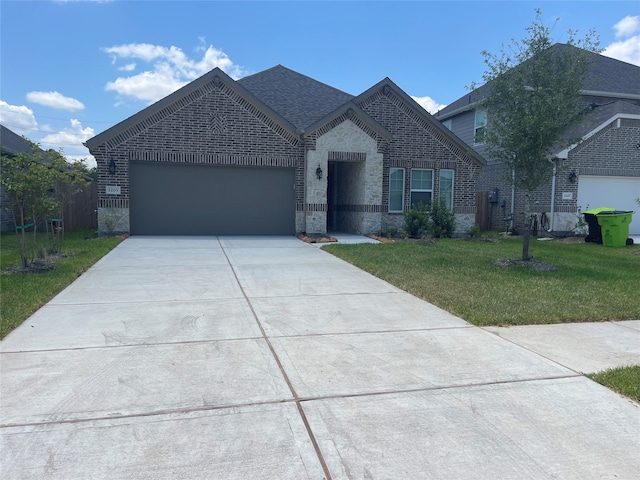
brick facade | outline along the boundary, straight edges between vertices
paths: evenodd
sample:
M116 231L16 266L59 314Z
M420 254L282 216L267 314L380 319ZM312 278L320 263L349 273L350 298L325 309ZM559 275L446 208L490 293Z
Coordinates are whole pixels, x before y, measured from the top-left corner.
M554 208L555 215L553 220L554 230L561 231L569 231L576 227L580 216L579 212L597 205L578 205L578 192L580 175L588 175L618 177L636 177L640 180L640 119L621 118L614 120L596 133L569 151L567 160L561 160L557 169ZM478 190L490 191L494 188L499 188L499 203L492 208L491 227L504 230L509 227L512 200L511 187L502 177L503 173L499 165L492 165L483 168L478 181ZM552 184L550 182L534 191L530 207L532 212L551 214L551 200ZM524 196L522 192L516 192L514 210L515 229L520 229L528 223L523 214ZM572 198L564 201L562 193L569 193ZM574 182L569 176L573 171L576 175ZM503 199L506 206L500 206Z
M355 233L379 233L402 218L402 214L388 214L388 179L390 166L401 166L409 171L413 167L432 168L436 171L434 193L438 192L437 171L442 168L455 170L454 195L454 212L460 216L462 228L467 229L468 217L474 215L476 182L480 167L479 161L470 157L459 144L444 135L435 123L408 101L405 93L382 85L354 99L354 106L327 118L325 122L302 134L252 102L234 82L223 74L214 75L210 72L199 80L86 143L97 160L99 232L104 233L129 232L129 162L163 162L219 166L293 168L295 172L296 232L326 233L329 207L338 220L334 228ZM329 169L335 177L331 188L337 196L329 201L327 197ZM407 177L405 205L409 205L409 175ZM119 187L119 194L106 193L109 186ZM324 176L318 180L316 173L319 166ZM115 173L110 172L111 161L115 164ZM379 129L387 129L391 137Z
M177 106L171 105L122 133L93 153L97 160L99 181L98 199L99 219L109 215L120 218L117 231L129 231L128 217L129 183L128 164L132 161L155 162L190 163L218 166L263 166L273 168L296 168L296 210L301 212L304 199L304 146L299 138L278 127L264 115L259 115L238 93L214 80L193 92ZM121 195L107 195L105 189L110 184L121 186ZM116 175L109 175L109 163L112 158L116 164ZM108 154L104 150L113 145Z
M439 195L439 169L454 169L454 212L456 216L456 234L464 234L475 222L476 201L475 196L477 179L481 169L481 165L422 116L400 95L396 94L392 89L382 89L362 102L360 106L378 122L391 132L393 139L385 150L383 165L382 227L384 231L391 226L401 231L405 216L401 213L389 213L389 172L392 167L405 168L404 210L410 210L410 173L412 168L434 169L434 199Z

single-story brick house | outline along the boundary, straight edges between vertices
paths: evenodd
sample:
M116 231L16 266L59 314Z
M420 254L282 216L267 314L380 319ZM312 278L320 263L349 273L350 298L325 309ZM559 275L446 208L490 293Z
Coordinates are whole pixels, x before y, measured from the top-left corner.
M403 214L411 205L443 196L456 215L458 232L464 232L475 223L476 181L484 161L481 156L441 124L387 77L356 97L279 65L236 81L217 68L84 143L97 160L99 230L148 234L323 234L330 230L363 234L384 232L390 227L402 228Z
M581 138L580 142L570 148L559 147L550 152L550 158L556 165L556 174L552 180L535 190L531 208L535 213L545 213L549 221L549 230L563 234L574 230L582 216L580 212L590 208L611 207L620 210L638 211L636 199L640 197L640 67L592 52L590 56L590 67L584 79L580 102L591 110L585 121L566 132L566 138ZM516 228L522 228L526 220L522 215L524 199L522 192L516 191L503 179L502 165L488 154L481 133L485 125L491 123L491 112L480 111L476 107L490 86L486 84L454 101L434 116L486 159L488 165L482 169L477 183L479 191L491 192L492 205L489 225L495 228L509 227L513 221ZM640 234L640 216L634 215L629 228L631 234ZM578 49L573 46L557 44L551 48Z

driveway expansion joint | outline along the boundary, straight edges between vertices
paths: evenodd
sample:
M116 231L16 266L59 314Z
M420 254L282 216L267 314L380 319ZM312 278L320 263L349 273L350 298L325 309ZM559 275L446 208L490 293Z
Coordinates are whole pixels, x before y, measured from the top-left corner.
M224 247L218 236L218 241L227 260L237 283L249 306L263 337L266 342L273 357L276 362L281 373L292 395L301 419L318 458L325 476L325 480L331 480L332 477L325 459L324 458L316 438L312 430L303 408L299 400L298 395L277 354L256 312L253 304L247 294L238 276L235 268L231 262Z

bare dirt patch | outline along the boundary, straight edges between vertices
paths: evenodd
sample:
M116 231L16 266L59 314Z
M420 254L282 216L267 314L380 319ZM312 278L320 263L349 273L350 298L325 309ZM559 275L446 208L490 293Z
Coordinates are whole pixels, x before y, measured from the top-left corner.
M6 275L32 273L44 273L53 270L57 262L61 258L69 257L76 255L73 253L59 253L55 254L50 254L43 258L36 258L25 267L21 265L9 267L1 271L1 274Z
M524 261L526 260L504 259L499 259L494 262L494 265L502 267L513 267L511 266L528 268L534 271L553 272L557 272L560 270L558 268L552 265L543 262L532 260Z

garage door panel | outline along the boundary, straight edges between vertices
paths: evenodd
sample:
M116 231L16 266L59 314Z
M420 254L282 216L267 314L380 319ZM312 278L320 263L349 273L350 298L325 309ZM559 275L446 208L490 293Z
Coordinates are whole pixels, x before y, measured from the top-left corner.
M130 163L130 214L132 234L224 235L239 234L295 234L295 210L294 169L272 169L268 168Z
M640 177L587 176L581 174L578 189L578 204L584 210L602 207L610 207L618 210L633 211L639 212L632 216L632 221L629 226L629 234L640 234L640 209L635 199L640 198Z

